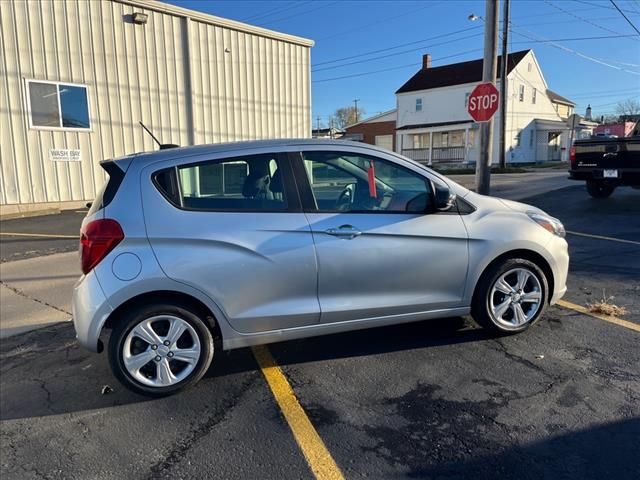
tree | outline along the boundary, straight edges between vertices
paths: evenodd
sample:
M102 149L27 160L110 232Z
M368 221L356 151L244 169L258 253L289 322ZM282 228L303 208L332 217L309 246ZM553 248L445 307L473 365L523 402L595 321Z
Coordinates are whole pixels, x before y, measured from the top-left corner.
M621 116L625 116L638 115L640 114L640 102L634 98L630 98L623 101L618 102L616 109L616 113Z
M356 110L354 106L350 106L346 107L338 108L335 112L333 116L335 120L335 126L342 130L352 124L357 123L356 120L358 121L362 120L365 113L364 109L358 107L356 116Z
M604 124L609 124L616 123L618 120L618 116L613 114L608 113L610 114L605 114L598 116L593 117L594 119L595 120Z

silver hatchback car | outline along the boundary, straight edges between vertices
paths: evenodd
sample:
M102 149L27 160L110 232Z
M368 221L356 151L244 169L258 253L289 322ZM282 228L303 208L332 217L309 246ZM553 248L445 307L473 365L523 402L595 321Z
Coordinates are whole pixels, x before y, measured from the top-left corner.
M74 287L73 316L79 342L92 351L103 351L102 333L111 329L107 349L113 373L130 389L148 395L166 395L199 381L211 364L215 349L225 350L272 342L427 319L471 314L480 325L499 332L520 332L533 325L565 292L569 258L562 223L538 209L524 204L478 195L416 162L376 147L344 141L280 140L186 147L133 155L100 163L110 177L82 223L80 251L83 275Z

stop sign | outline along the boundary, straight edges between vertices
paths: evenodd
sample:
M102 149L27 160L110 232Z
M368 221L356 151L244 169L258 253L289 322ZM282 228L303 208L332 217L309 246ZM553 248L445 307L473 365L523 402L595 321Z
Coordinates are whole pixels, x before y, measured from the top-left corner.
M485 122L490 120L497 110L499 105L499 93L493 83L482 83L475 87L475 88L471 93L468 100L468 112L476 122Z

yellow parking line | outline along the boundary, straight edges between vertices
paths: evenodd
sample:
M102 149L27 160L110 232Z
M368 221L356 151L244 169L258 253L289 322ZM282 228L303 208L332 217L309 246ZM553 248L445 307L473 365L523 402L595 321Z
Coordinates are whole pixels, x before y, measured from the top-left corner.
M67 235L49 234L27 233L20 233L0 232L1 237L2 236L28 237L45 238L62 238L77 239L80 237L77 235Z
M604 236L589 234L579 232L569 231L565 232L572 235L596 239L601 240L613 241L623 243L627 243L636 245L640 245L640 241L636 241L616 238L612 237Z
M582 306L569 302L565 300L558 300L557 304L565 308L570 309L589 316L633 330L640 333L640 325L629 321L624 320L611 316L591 312L586 308Z
M259 346L251 348L275 399L284 415L293 435L316 479L321 480L343 480L344 476L327 449L299 402L289 382L266 346Z

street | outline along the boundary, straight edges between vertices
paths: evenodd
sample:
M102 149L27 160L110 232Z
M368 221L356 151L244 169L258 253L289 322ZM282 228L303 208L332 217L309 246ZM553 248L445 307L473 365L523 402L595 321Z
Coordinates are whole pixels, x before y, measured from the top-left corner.
M517 336L494 336L477 327L469 318L449 318L274 344L268 347L318 434L345 478L593 478L634 479L640 476L640 331L554 305L536 326ZM77 238L53 239L2 235L2 319L0 323L0 411L2 450L0 475L3 479L74 478L314 478L250 348L218 353L207 376L194 388L165 399L151 400L126 391L111 374L105 353L96 356L76 345L70 317L70 290L78 271ZM566 301L582 306L605 297L627 309L629 326L640 326L640 191L620 187L608 200L595 200L587 195L583 184L566 181L566 171L553 171L493 176L494 194L536 205L562 221L568 232L571 260ZM46 218L35 230L30 219L3 221L3 232L76 236L83 213L70 212ZM472 175L454 179L471 187Z

